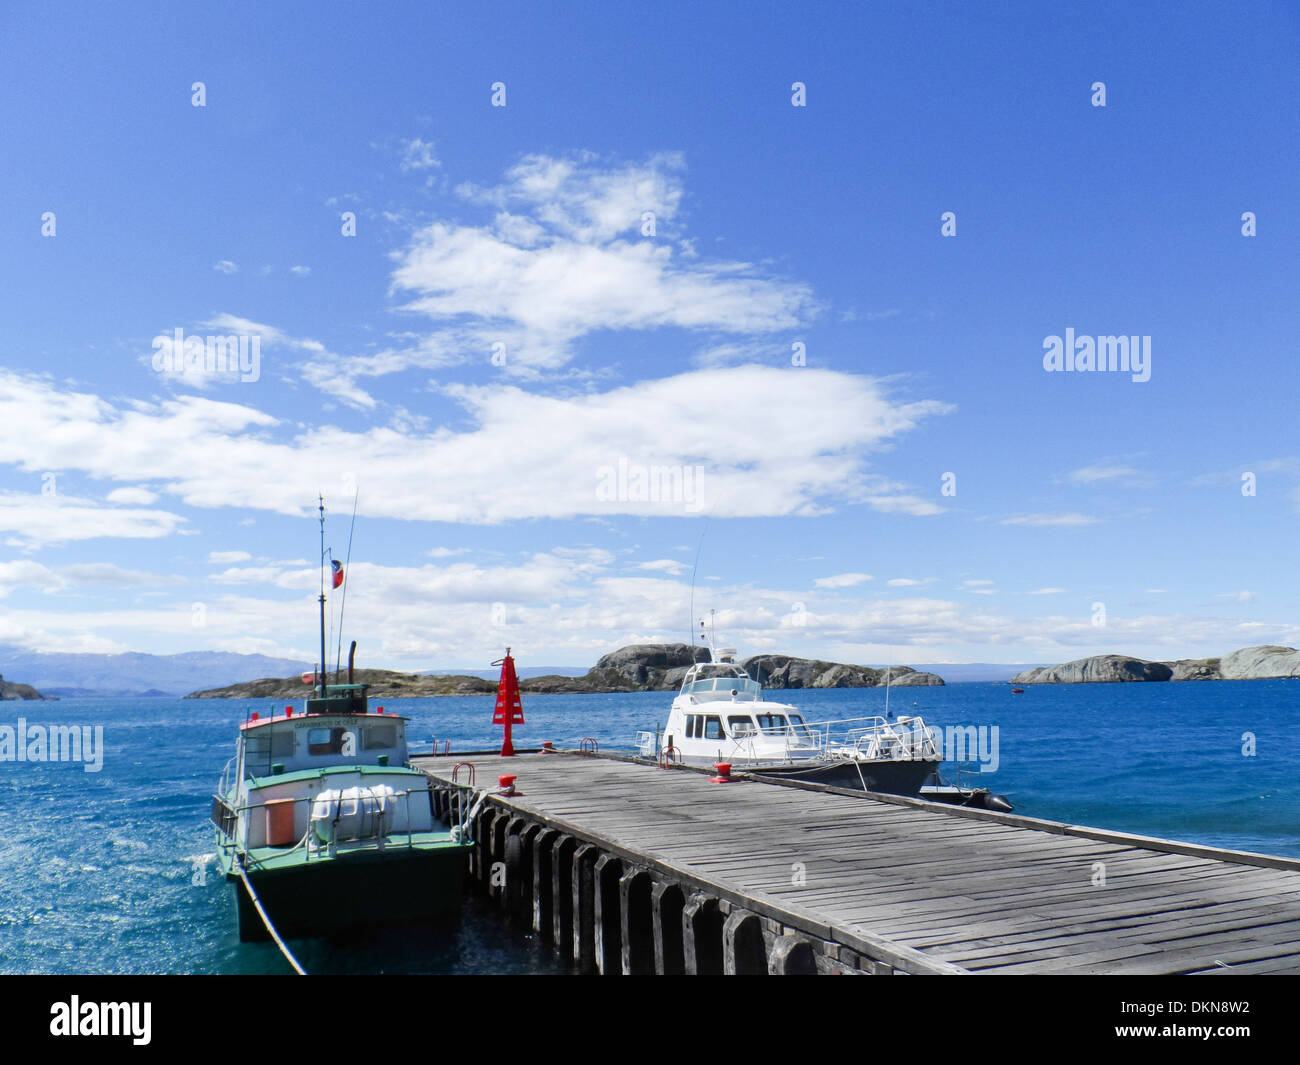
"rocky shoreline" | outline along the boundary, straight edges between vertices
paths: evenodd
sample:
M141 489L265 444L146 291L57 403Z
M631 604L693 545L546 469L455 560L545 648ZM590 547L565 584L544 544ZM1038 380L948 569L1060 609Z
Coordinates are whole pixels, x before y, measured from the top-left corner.
M57 696L46 696L29 685L6 681L0 674L0 700L5 701L33 700L48 701L57 701Z
M1184 659L1167 662L1150 661L1114 654L1101 655L1023 671L1011 679L1013 684L1142 682L1273 679L1300 677L1300 650L1271 644L1241 649L1218 658Z
M544 675L520 680L520 689L525 694L566 694L677 690L692 662L708 660L707 650L680 643L629 645L605 655L583 676ZM769 654L747 658L738 664L768 689L867 687L898 686L943 685L941 677L899 665L886 670L849 664ZM380 699L491 694L496 692L496 681L465 675L436 675L365 669L355 671L355 681L370 685L369 696ZM184 698L300 699L311 690L298 678L267 678L191 693Z

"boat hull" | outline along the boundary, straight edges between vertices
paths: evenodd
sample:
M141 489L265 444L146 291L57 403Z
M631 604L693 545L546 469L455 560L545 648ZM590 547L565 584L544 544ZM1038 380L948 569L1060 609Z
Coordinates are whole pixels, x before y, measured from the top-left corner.
M382 851L372 850L275 868L249 871L248 878L278 933L285 938L325 936L361 927L424 922L460 908L470 847L455 845L409 848L394 844ZM238 901L240 941L261 941L271 938L237 873L229 872Z
M838 760L797 762L788 764L747 767L742 763L736 763L734 769L751 773L851 789L915 797L937 770L938 763L926 760L857 761Z

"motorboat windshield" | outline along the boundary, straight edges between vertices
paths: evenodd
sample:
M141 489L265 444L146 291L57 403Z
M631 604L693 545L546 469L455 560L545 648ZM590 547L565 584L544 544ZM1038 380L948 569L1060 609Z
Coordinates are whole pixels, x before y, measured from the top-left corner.
M690 696L697 702L717 700L746 701L761 701L761 686L736 665L725 663L699 663L690 668L684 678L680 695Z

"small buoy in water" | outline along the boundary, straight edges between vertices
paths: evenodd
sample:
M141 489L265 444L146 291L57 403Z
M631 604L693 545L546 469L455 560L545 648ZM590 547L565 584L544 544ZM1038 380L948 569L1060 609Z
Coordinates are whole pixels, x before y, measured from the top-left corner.
M1024 690L1023 688L1012 688L1012 694L1023 694Z

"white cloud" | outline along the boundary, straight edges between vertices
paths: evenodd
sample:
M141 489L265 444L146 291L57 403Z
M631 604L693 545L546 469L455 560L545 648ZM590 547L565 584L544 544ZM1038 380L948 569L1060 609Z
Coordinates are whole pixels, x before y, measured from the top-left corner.
M429 169L439 168L441 164L435 153L435 147L433 143L424 141L419 137L403 142L403 152L401 166L402 171L419 171Z
M1097 518L1077 513L1050 514L1044 513L1037 513L1005 518L1000 523L1004 525L1017 525L1039 527L1064 526L1078 526L1094 524L1098 522Z
M250 560L252 556L248 552L239 550L230 551L210 551L207 557L207 561L212 564L229 565Z
M851 572L813 580L814 586L820 588L839 588L855 586L874 579L872 576L864 573Z
M304 369L304 376L318 387L331 387L341 400L360 391L356 380L415 368L433 369L468 360L486 360L498 344L504 345L504 372L524 376L565 366L580 339L602 332L677 328L704 334L719 358L732 362L721 336L751 338L796 328L819 310L808 285L776 278L768 266L738 261L710 261L676 253L673 239L684 191L682 157L665 153L634 164L608 163L589 153L568 158L528 155L493 187L460 186L457 191L468 204L492 211L491 218L476 224L440 219L414 233L406 246L394 255L393 290L406 298L404 309L429 317L435 328L406 346L358 356L325 354ZM641 235L645 213L655 215L655 237Z
M128 588L159 588L186 583L183 577L122 568L112 563L104 562L71 564L59 567L49 567L33 561L24 560L13 562L0 562L0 598L8 596L17 590L25 588L35 590L45 595L53 595L72 589L88 586Z
M214 264L213 269L227 275L231 275L238 272L238 267L236 263L228 260L221 260Z
M987 579L967 579L962 582L964 586L969 588L994 585L997 582Z
M1077 484L1090 484L1108 480L1129 479L1138 476L1139 471L1132 466L1124 465L1110 465L1098 464L1074 470L1066 475L1066 481Z
M297 276L308 276L311 272L311 268L303 265L295 265L290 267L290 272Z
M908 494L900 495L869 495L865 500L875 509L885 513L901 513L913 516L933 516L944 512L944 508L930 501Z
M91 500L67 496L47 496L8 492L0 494L0 533L12 533L17 542L27 547L49 544L104 538L159 538L179 530L185 519L167 511L105 507Z
M60 582L46 566L29 560L22 560L10 562L0 562L0 598L6 597L19 588L35 588L41 590L48 590L58 587Z
M186 583L183 577L122 568L107 562L65 565L55 570L60 578L71 584L153 588Z
M354 562L349 571L347 638L361 636L360 664L423 668L491 662L509 643L523 664L592 664L598 655L626 643L683 639L690 589L682 578L647 570L636 576L618 576L620 559L602 550L557 548L488 567L466 563L389 566ZM961 656L972 660L1061 661L1110 650L1160 659L1208 654L1257 643L1300 644L1300 626L1182 615L1111 616L1100 634L1086 611L1026 618L1004 618L970 602L930 597L848 599L829 591L716 583L695 585L695 611L705 616L716 605L718 636L745 654L774 651L874 664L931 661L939 649L968 648ZM43 605L42 593L74 588L71 574L26 561L0 563L0 590L10 593L0 617L0 641L40 648L91 647L102 650L187 649L191 629L191 592L147 608L80 609L74 597L61 597L58 610ZM203 646L314 659L316 568L296 562L249 567L202 596L207 610ZM173 579L98 567L78 574L83 581L132 584ZM805 603L804 625L791 624L792 603ZM493 607L505 605L505 625ZM110 631L112 641L94 635Z
M936 401L897 402L870 378L812 368L782 369L753 366L695 372L578 396L550 396L504 386L446 388L468 415L466 428L428 433L384 425L360 432L331 426L294 428L252 407L189 395L120 409L93 395L68 391L44 379L0 371L0 462L31 470L79 470L99 480L144 481L194 507L240 507L300 515L320 487L337 485L339 455L365 474L360 506L364 515L429 521L486 522L614 514L747 516L812 515L855 501L889 512L893 497L877 493L883 479L869 470L868 456L949 407ZM668 502L601 497L602 472L622 462L645 467L701 468L694 497ZM105 510L90 527L99 535L164 535L181 519L160 512ZM29 499L23 503L29 524L44 514L47 535L62 528L80 537L72 512ZM746 419L716 417L721 409L763 410L763 431L757 434ZM439 492L426 490L430 469L440 470ZM509 483L511 492L483 492L482 485ZM298 485L301 498L285 491Z
M636 564L635 568L644 571L662 572L672 576L677 576L692 568L681 561L669 559L660 559Z
M156 493L141 486L130 486L112 490L106 497L108 502L116 504L124 504L148 506L156 502L159 497Z
M1067 589L1056 587L1046 587L1034 590L1028 593L1032 595L1050 595L1065 594Z
M427 552L428 556L434 558L443 558L457 556L468 552L468 548L458 548L436 547Z

